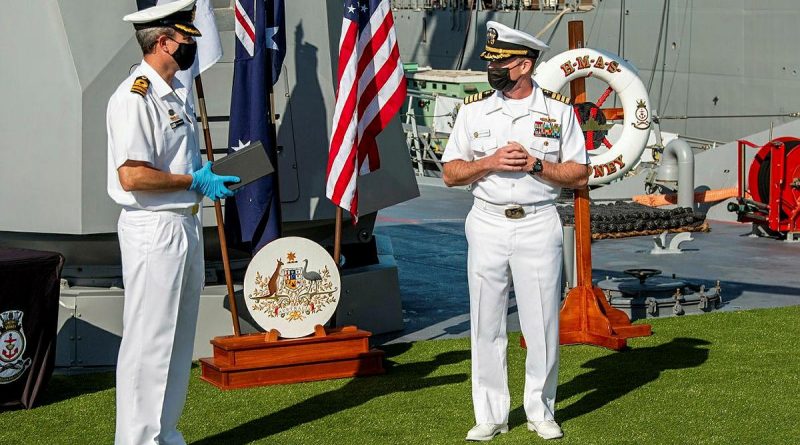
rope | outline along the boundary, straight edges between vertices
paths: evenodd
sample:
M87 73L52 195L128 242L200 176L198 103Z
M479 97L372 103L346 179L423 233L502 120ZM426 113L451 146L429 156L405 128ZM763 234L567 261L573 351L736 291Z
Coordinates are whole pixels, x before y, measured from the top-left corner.
M669 25L669 18L670 0L665 0L665 4L666 16L664 28L664 36L662 58L662 63L660 83L658 96L658 100L656 110L662 110L661 106L662 102L662 98L665 75L666 64L667 50L668 33Z
M667 4L667 0L664 0L662 8L661 21L659 28L659 33L657 41L655 53L647 88L649 94L650 93L656 70L658 60L661 48L661 44L663 36L664 28L664 24L666 16Z
M753 114L731 115L684 115L662 116L657 117L660 120L674 120L697 119L711 119L734 118L747 118L770 117L800 117L800 112L791 112L793 113L771 114Z
M459 54L457 65L457 69L462 69L462 66L470 33L472 26L472 8L470 7L467 14L467 21L464 38L463 44ZM474 5L476 19L477 21L478 9L478 0L472 0L474 4L468 6Z
M717 202L738 196L738 189L734 187L733 188L717 189L698 192L694 193L694 202L699 203ZM646 195L635 195L631 198L634 202L652 207L658 207L677 203L677 194L672 193L670 194Z
M573 10L569 7L567 7L564 9L555 17L541 30L535 36L537 39L541 37L546 31L562 18L563 15Z

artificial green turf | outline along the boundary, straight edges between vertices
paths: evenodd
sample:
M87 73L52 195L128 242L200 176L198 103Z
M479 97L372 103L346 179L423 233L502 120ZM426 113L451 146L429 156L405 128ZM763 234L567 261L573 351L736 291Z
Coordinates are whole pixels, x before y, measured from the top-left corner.
M562 444L683 444L800 443L800 306L653 320L653 337L629 340L630 350L619 353L588 346L562 347L557 418L566 434ZM186 408L179 427L191 444L460 444L473 422L470 394L468 340L440 340L386 347L389 370L384 376L249 389L222 392L198 379L199 369L194 369ZM113 442L114 414L113 373L53 377L42 406L28 411L0 412L0 444L108 444ZM511 432L492 441L498 444L545 443L525 428L522 396L524 352L518 346L519 334L509 336L509 381L512 397Z

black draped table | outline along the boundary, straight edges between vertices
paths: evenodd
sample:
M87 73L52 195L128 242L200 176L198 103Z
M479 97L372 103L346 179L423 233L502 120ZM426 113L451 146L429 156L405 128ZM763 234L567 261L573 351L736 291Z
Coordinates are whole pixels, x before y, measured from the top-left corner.
M54 367L56 348L57 321L61 272L65 259L58 253L22 249L0 248L0 407L33 407L38 397L43 393Z

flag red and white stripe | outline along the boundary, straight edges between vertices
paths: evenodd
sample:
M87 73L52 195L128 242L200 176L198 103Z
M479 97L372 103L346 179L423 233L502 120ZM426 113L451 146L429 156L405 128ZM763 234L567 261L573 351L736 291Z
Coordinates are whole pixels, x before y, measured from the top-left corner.
M326 196L336 205L350 212L354 219L358 216L357 177L379 169L380 164L379 155L375 138L387 125L403 104L406 97L406 85L396 37L394 24L389 0L348 0L345 5L339 49L336 102L333 120L327 171Z
M255 49L255 28L251 19L242 5L239 0L236 0L234 8L235 28L235 34L245 49L251 57L254 55Z

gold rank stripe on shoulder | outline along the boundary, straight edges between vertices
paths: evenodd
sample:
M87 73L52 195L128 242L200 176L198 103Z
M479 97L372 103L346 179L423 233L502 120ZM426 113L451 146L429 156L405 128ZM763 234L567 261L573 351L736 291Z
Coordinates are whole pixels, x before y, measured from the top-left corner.
M571 99L558 93L543 89L543 94L548 97L566 104L571 104Z
M149 79L145 76L140 76L135 79L130 91L143 97L145 97L150 85Z
M476 102L485 99L493 94L494 94L495 90L491 89L489 90L483 91L479 93L473 94L464 98L464 104L468 104Z

